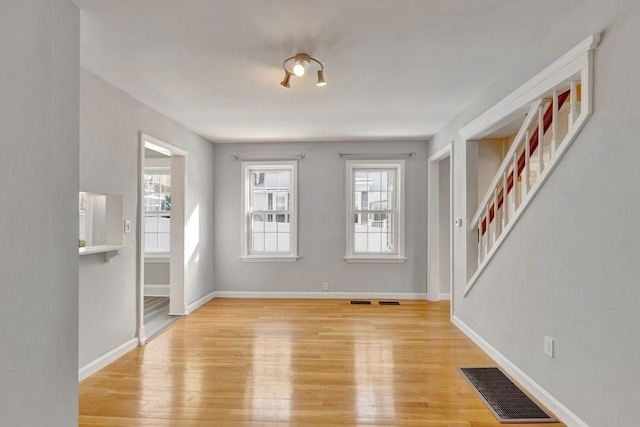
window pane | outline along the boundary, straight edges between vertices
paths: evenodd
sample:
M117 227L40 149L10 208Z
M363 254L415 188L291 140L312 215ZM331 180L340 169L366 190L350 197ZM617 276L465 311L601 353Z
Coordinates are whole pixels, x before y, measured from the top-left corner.
M280 171L278 174L278 189L283 190L289 190L291 185L290 183L291 177L291 172L287 171Z
M277 233L265 233L264 242L264 248L265 252L277 252Z
M158 250L158 243L157 234L145 234L145 251L148 252L157 252Z
M381 187L381 177L382 173L380 172L370 172L368 173L368 177L370 184L370 191L374 191L376 192L380 191Z
M266 172L264 173L265 177L265 187L267 190L272 189L277 189L278 187L278 172Z
M289 252L290 250L290 234L288 233L279 233L277 234L278 242L278 252Z
M290 217L291 216L282 214L283 215L277 215L278 219L277 224L277 232L280 233L289 233L290 231Z
M264 231L264 215L258 214L252 214L252 221L251 228L254 233L260 233Z
M288 210L289 208L289 194L290 193L281 191L277 193L275 209L278 210Z
M159 233L157 236L158 243L157 250L160 252L170 252L170 234L166 233Z
M368 243L368 252L373 253L380 253L381 251L381 235L382 234L373 232L374 233L368 233L367 237Z
M158 218L158 232L165 233L171 232L170 231L170 217L164 216L162 216Z
M158 226L158 220L157 216L153 215L147 215L149 216L145 216L145 231L146 233L150 233L157 232Z
M358 171L354 171L354 187L355 197L354 204L356 207L356 209L364 210L368 209L367 194L369 190L367 172Z
M253 187L254 189L263 190L265 187L265 176L264 172L252 172L251 176Z
M253 233L252 238L252 248L253 252L264 252L264 234L262 233Z
M261 190L254 190L251 203L253 210L267 210L268 203L268 199L266 191Z
M277 230L278 224L276 220L278 215L273 214L269 214L267 215L266 216L266 220L267 219L264 224L264 228L266 232L270 232L274 233L278 231Z
M367 252L367 234L365 233L356 233L354 242L355 244L355 252Z

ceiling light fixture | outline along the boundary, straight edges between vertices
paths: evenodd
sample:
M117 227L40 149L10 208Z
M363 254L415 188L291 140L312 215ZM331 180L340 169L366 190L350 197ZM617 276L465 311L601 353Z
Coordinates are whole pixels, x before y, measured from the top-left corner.
M283 88L290 88L290 79L292 75L299 77L303 76L308 68L312 66L318 66L316 86L321 87L327 84L324 79L323 72L324 68L322 63L316 59L305 53L299 53L294 56L288 58L283 61L283 68L285 72L285 76L282 82L280 83Z

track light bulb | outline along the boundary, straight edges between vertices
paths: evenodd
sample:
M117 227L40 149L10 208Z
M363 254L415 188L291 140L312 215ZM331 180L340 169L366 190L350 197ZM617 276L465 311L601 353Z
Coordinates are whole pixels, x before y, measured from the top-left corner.
M306 66L309 63L303 60L296 60L293 70L294 74L299 77L303 76L305 74Z

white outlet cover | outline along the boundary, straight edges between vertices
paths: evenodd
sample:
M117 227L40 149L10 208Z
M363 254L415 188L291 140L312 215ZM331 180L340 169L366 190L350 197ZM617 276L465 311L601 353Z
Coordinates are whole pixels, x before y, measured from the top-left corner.
M553 338L546 336L544 338L544 350L546 355L553 358L554 356L554 342Z

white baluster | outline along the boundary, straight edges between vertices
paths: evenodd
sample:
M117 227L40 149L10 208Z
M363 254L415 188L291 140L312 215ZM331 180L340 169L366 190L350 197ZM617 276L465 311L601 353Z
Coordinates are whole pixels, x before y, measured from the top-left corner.
M537 180L539 179L540 175L544 169L544 160L543 156L544 148L543 144L544 130L544 115L543 108L541 105L539 108L538 135L538 146L537 151L538 151L537 155L538 163Z
M490 208L489 210L490 206L491 205L487 204L486 209L486 242L485 253L488 253L491 246L490 235L491 237L490 227L491 229L490 215L489 217Z
M530 138L530 132L531 131L527 130L525 135L525 156L524 158L525 164L523 175L523 183L524 187L523 194L523 198L529 193L530 187L530 182L529 178L530 172L530 146L529 142Z
M501 229L504 230L507 225L508 219L508 194L507 190L508 172L508 166L503 175L503 193L502 216L502 225Z
M552 107L551 140L551 157L553 158L557 147L558 125L558 103L559 105L558 96L558 92L554 90L553 94Z
M518 189L518 167L517 154L518 153L514 154L513 169L513 185L512 189L513 193L512 197L513 197L512 201L513 211L514 216L517 209Z
M494 219L493 234L492 238L494 244L496 240L498 235L499 222L498 221L498 191L497 187L494 191L493 205L494 207Z
M483 258L482 255L482 218L480 218L478 226L478 267L481 263Z
M572 130L574 126L574 123L577 117L577 83L573 80L570 85L570 100L569 123L569 130Z

